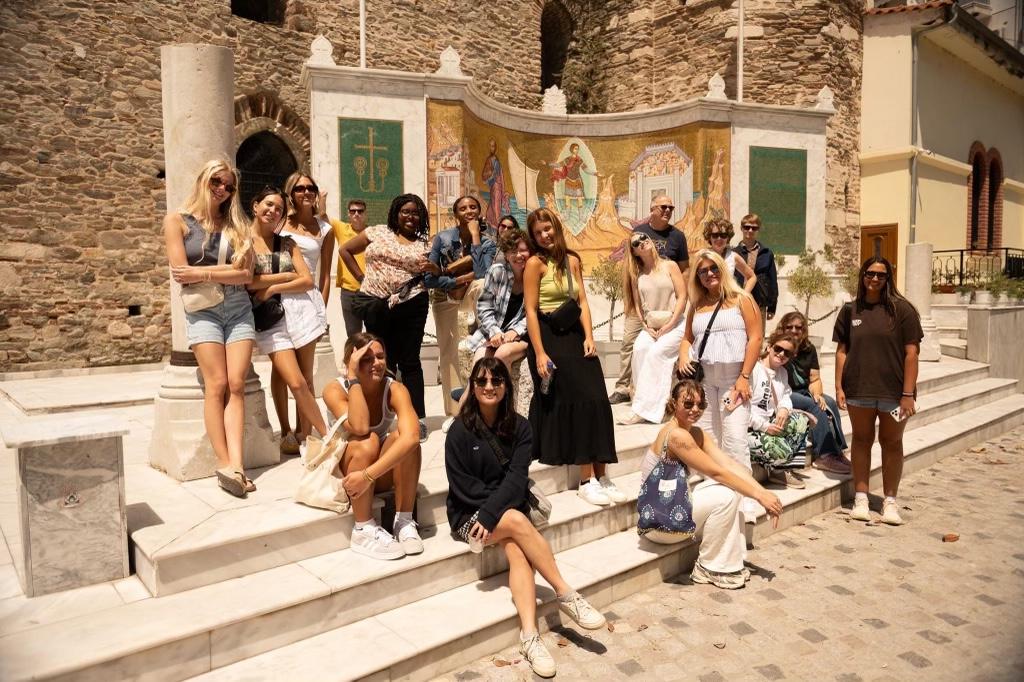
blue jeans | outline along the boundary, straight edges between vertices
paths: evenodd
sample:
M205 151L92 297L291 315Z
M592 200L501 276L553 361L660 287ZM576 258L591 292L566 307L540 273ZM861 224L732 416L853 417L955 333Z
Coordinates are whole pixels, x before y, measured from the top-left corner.
M824 411L820 408L815 400L805 391L793 391L791 397L794 409L802 410L814 415L818 421L811 431L811 441L816 456L820 456L832 454L841 454L848 446L843 432L839 408L834 398L823 394L828 410Z

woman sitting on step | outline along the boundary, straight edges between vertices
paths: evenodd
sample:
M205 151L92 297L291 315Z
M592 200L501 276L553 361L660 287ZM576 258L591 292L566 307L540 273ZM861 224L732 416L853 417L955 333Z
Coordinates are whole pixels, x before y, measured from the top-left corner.
M509 563L509 585L521 624L521 652L537 675L548 678L555 674L555 664L537 632L535 571L540 573L556 592L559 608L581 627L592 630L605 626L605 618L565 582L557 566L549 544L528 518L527 487L532 448L532 434L529 422L515 412L511 377L505 364L493 356L477 360L471 372L469 396L448 433L445 445L445 466L449 484L447 515L453 536L468 543L476 552L485 545L496 544L502 548Z
M665 415L670 421L662 427L650 449L646 452L641 463L642 480L646 480L660 458L673 457L682 462L688 471L704 476L702 480L691 488L692 517L701 540L697 560L691 574L692 582L712 585L724 589L741 589L749 578L749 570L744 567L746 544L740 507L742 496L753 498L764 507L776 528L783 506L776 495L766 490L754 480L747 468L722 451L697 423L707 405L704 390L694 379L682 379L672 388ZM678 540L673 536L660 536L657 530L643 536L654 542L672 543Z
M350 545L355 552L378 559L394 559L423 552L423 544L413 518L421 461L418 418L409 393L404 385L387 375L386 353L382 340L368 332L361 332L347 338L344 349L345 375L324 388L323 397L334 418L343 419L348 442L341 464L344 487L350 498L355 522ZM377 524L372 515L373 494L394 489L396 513L393 536Z

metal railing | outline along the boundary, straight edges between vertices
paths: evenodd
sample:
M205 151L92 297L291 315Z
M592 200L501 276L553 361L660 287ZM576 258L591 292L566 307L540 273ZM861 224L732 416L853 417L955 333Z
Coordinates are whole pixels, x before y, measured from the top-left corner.
M984 250L971 249L933 250L932 273L932 285L957 287L961 286L980 287L999 274L1012 279L1024 279L1024 249L1004 247Z

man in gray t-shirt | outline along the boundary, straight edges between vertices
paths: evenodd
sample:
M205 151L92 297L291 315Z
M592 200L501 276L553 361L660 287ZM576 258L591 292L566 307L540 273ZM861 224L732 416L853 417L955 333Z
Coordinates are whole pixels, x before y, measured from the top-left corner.
M673 201L667 195L660 195L653 198L650 207L651 213L648 221L634 228L634 232L642 232L650 236L656 247L660 257L675 261L685 277L689 266L687 241L682 231L675 228L671 223L674 206ZM631 401L631 384L632 380L631 361L634 341L642 329L642 321L637 313L625 315L622 345L620 349L620 364L619 375L612 393L608 398L612 405Z

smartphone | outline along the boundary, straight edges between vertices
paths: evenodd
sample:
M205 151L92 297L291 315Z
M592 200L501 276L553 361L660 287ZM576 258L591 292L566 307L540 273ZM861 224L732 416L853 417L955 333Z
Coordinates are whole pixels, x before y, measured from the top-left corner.
M898 423L905 420L910 416L908 415L901 414L901 409L899 406L890 411L890 414Z

